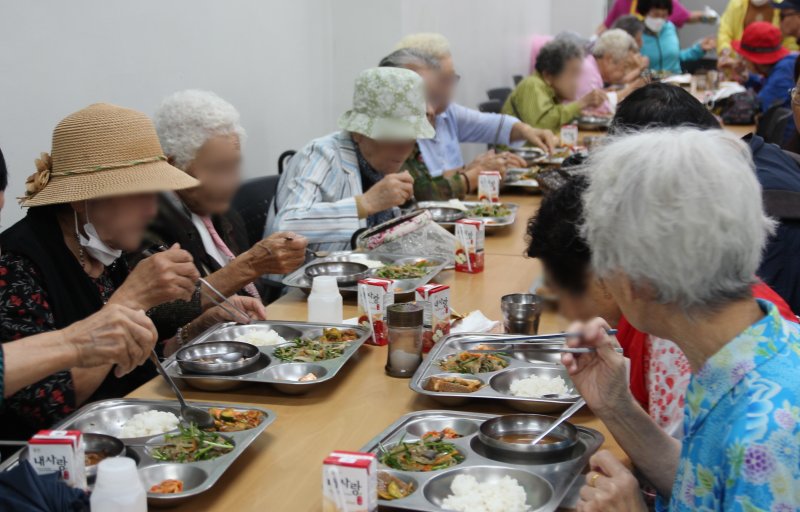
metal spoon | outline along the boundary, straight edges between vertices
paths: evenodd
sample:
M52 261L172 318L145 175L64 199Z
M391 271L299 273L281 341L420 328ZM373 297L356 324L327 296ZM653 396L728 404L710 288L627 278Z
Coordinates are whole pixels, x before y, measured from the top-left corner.
M562 415L556 420L545 430L536 437L530 444L535 445L537 444L560 425L586 404L586 402L583 398L579 398L575 403L562 413Z
M161 376L166 380L173 390L181 406L181 417L188 423L195 423L199 428L204 429L213 428L215 425L214 419L208 412L198 408L187 405L187 404L181 392L173 380L164 369L154 349L150 356Z

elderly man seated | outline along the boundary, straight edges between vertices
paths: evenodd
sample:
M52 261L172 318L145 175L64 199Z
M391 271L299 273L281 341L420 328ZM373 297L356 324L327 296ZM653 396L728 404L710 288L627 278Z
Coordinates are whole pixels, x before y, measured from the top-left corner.
M263 274L285 274L299 267L304 260L306 243L305 238L289 233L278 233L250 247L241 218L231 207L231 201L241 182L241 145L245 132L239 121L239 113L233 106L212 92L196 90L186 90L172 94L162 102L155 114L156 129L166 155L171 163L199 181L201 185L193 189L160 194L158 216L150 227L144 246L178 244L193 255L195 265L202 276L208 276L208 281L223 294L230 295L238 292L258 298L262 296L255 285Z
M399 42L396 49L410 48L418 50L437 60L440 67L440 87L436 94L435 111L435 122L436 134L432 139L419 141L419 149L424 162L433 177L444 175L446 171L493 170L505 171L509 167L519 166L518 162L507 154L490 151L481 155L465 166L459 143L470 142L503 145L523 141L549 151L558 143L552 131L535 128L510 115L483 113L454 103L452 99L460 77L455 71L449 43L443 35L434 33L420 33L407 36Z
M277 193L269 213L267 233L290 230L308 237L310 249L331 251L348 249L354 233L361 228L375 226L399 215L399 207L413 196L413 179L408 172L400 172L417 139L425 139L434 136L434 130L426 117L426 105L424 85L419 75L409 70L383 67L365 70L356 79L352 108L338 119L341 130L312 141L293 157L280 180Z

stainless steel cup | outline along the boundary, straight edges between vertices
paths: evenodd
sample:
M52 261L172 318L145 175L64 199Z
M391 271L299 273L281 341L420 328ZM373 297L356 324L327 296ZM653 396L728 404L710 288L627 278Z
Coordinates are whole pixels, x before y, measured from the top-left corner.
M540 296L532 294L512 294L501 297L501 309L506 333L532 335L538 334L539 323L541 314L543 309L544 301Z

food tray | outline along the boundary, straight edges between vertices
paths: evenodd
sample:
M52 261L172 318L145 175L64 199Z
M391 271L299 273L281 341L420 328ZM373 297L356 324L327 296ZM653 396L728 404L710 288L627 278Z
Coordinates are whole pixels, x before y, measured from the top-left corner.
M135 438L121 439L126 445L126 456L135 459L141 479L147 490L153 485L169 478L184 480L184 492L172 495L147 493L148 504L152 506L176 506L211 488L223 474L247 448L277 417L272 411L258 407L238 407L233 404L220 404L190 401L191 405L206 409L210 407L229 407L239 410L258 410L265 414L262 422L253 429L237 432L226 432L220 434L233 441L234 449L230 452L212 460L186 463L164 462L153 459L143 445L152 442L158 442L162 435ZM118 436L122 425L135 414L149 410L155 410L171 412L180 418L180 406L177 401L159 400L113 399L87 404L54 427L54 429L76 429L86 433L97 433ZM0 471L5 471L16 465L27 448L23 448L0 465Z
M428 396L448 406L462 405L474 399L493 400L501 400L511 407L523 412L536 413L548 413L562 411L577 401L580 397L576 390L574 395L555 398L527 398L514 396L507 392L509 384L514 380L535 375L552 377L561 376L571 388L575 390L567 371L560 363L560 353L523 351L510 349L505 351L501 345L492 347L503 351L509 363L508 367L499 371L474 374L461 374L444 372L436 363L449 355L476 348L477 342L486 341L496 342L516 335L486 334L450 334L437 343L415 373L410 382L410 388L417 393ZM483 387L471 393L437 392L423 389L427 379L433 376L444 376L449 375L478 379L485 383ZM540 346L553 347L563 346L565 340L548 340L536 343Z
M528 502L532 510L538 512L551 512L557 509L585 468L590 458L604 442L604 436L595 430L578 426L578 444L568 452L559 456L537 457L509 454L491 449L482 443L476 435L481 423L496 415L451 411L429 410L411 413L403 416L363 447L360 451L380 453L381 445L389 447L402 439L417 440L424 432L450 427L465 436L451 441L465 456L465 460L456 466L431 472L417 472L394 470L379 463L379 469L406 481L414 481L415 491L406 498L391 500L379 500L379 505L388 509L437 512L442 511L440 501L450 494L450 481L459 473L472 474L480 482L488 476L499 477L505 474L517 479L521 485L535 492L537 503Z
M511 213L507 216L501 217L479 217L467 216L465 210L465 218L485 221L485 225L487 229L500 228L512 225L516 220L519 204L507 202L501 202L504 206L508 207ZM454 207L453 203L438 201L419 202L417 207L421 209L436 207ZM469 209L484 203L476 201L464 201L460 203ZM455 226L456 222L439 222L438 224L442 226L451 228Z
M285 276L282 283L286 286L298 288L306 293L310 293L311 287L311 282L305 274L305 268L313 264L335 261L344 261L362 263L369 261L378 261L384 264L401 264L424 259L442 261L439 265L432 267L426 275L420 278L399 281L400 293L395 292L402 300L396 298L395 302L413 300L414 290L419 286L426 284L436 277L442 270L452 266L453 262L449 260L445 261L441 256L399 255L390 255L377 252L365 253L349 251L332 252L327 256L309 262L293 272ZM343 296L353 298L357 297L357 284L346 286L340 286L339 291Z
M260 346L261 358L254 366L235 373L220 375L194 374L183 371L179 366L174 355L164 360L163 365L170 376L177 379L182 379L189 385L198 389L210 391L223 391L237 388L250 383L267 383L287 394L302 394L322 385L334 377L344 365L370 336L369 330L359 325L339 325L312 323L258 321L245 326L231 322L214 325L192 341L191 345L215 341L230 341L255 330L263 330L272 329L289 342L297 338L316 338L322 335L323 328L351 329L359 332L359 338L349 344L341 357L309 363L300 363L284 362L272 356L277 346ZM306 382L299 382L295 380L309 373L317 374L317 380Z

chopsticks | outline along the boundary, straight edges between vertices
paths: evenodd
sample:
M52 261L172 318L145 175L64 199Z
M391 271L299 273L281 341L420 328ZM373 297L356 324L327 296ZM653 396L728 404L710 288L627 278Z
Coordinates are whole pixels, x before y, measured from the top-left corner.
M531 352L554 353L584 354L597 352L595 347L538 347L534 345L522 344L505 344L512 346L515 352ZM469 353L496 353L503 352L503 349L470 349ZM619 353L623 353L623 348L615 348L615 351Z
M506 345L510 342L523 342L532 343L540 341L545 341L558 340L576 337L580 337L581 333L568 332L558 333L540 335L501 337L499 334L496 341L486 340L472 340L464 342L469 343L489 345L497 344L502 345ZM605 332L610 336L613 336L617 334L617 329L610 329Z

